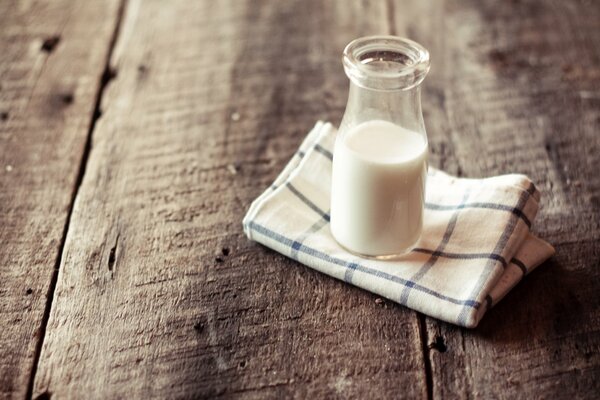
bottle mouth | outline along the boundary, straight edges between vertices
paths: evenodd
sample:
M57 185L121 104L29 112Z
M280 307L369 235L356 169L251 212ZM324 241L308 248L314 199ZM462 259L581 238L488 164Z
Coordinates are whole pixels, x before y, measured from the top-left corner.
M408 90L420 84L428 73L430 66L429 52L421 44L405 38L393 36L369 36L356 39L347 45L343 53L343 63L345 71L350 80L361 87L376 90Z

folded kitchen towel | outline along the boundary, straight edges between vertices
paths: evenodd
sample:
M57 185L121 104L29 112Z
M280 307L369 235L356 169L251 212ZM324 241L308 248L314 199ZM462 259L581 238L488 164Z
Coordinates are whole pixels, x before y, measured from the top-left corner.
M415 249L409 253L394 260L382 261L358 257L339 246L330 233L329 218L332 151L337 130L329 123L318 122L272 185L252 203L243 221L244 231L248 237L312 268L433 317L469 328L475 327L487 310L505 296L521 279L554 253L554 247L530 233L531 224L537 212L540 195L530 179L523 175L512 174L483 179L466 179L453 177L431 167L428 174L423 234Z

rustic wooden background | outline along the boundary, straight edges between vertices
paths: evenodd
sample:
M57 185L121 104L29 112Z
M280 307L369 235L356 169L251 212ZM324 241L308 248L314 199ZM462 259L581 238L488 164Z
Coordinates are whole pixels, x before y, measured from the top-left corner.
M192 398L205 397L286 398L598 398L600 386L600 1L499 1L265 1L9 0L0 2L0 398ZM478 177L519 171L532 177L544 196L534 231L557 247L557 255L526 279L473 330L461 329L396 305L375 303L375 296L322 275L245 239L240 222L250 202L272 181L317 119L340 122L349 86L340 62L341 49L352 39L367 34L397 34L416 39L432 51L432 70L424 85L423 103L434 165L456 175Z

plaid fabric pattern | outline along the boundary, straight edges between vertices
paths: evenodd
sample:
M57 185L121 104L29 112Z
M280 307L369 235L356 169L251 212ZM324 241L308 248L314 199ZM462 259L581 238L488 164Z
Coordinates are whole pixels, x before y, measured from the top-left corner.
M521 279L554 253L553 247L530 233L531 224L537 212L540 194L527 176L514 174L482 179L466 179L453 177L430 167L427 183L423 236L413 251L396 260L384 261L360 258L341 248L330 234L329 218L332 152L336 131L330 123L318 122L272 185L252 203L243 221L244 231L248 237L312 268L433 317L465 327L474 328L487 310L505 296Z

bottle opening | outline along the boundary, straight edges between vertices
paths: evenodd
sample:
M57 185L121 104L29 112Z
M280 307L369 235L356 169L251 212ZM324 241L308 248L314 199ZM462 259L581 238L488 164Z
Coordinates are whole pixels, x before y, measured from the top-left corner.
M380 65L385 68L392 68L396 66L396 64L407 66L413 65L415 61L405 54L391 51L386 51L376 50L367 52L358 56L359 61L364 65L371 65L378 66Z
M377 90L408 90L420 84L425 77L430 68L429 52L421 45L409 39L392 36L371 36L357 39L347 45L343 54L343 62L345 71L348 77L357 85L365 88Z

